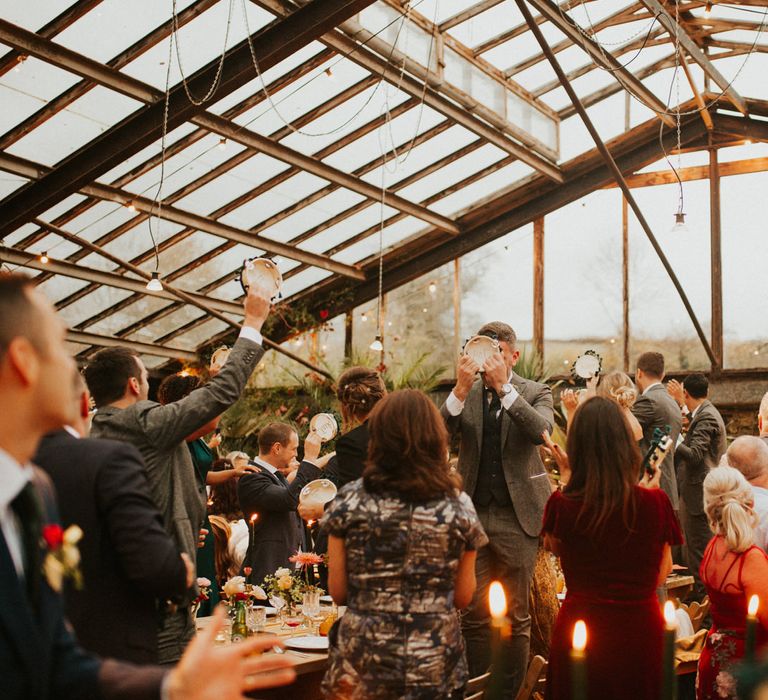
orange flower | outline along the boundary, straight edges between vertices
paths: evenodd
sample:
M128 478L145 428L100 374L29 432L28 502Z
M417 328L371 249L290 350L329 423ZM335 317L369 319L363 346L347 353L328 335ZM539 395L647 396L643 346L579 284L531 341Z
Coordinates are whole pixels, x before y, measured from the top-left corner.
M298 563L301 567L314 565L323 563L323 558L322 556L312 552L306 552L298 551L296 554L289 558L290 563Z

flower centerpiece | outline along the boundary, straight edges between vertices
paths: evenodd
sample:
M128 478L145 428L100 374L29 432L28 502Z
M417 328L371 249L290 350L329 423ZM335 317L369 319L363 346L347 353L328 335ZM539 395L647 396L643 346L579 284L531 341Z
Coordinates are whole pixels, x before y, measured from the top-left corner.
M192 618L195 618L201 606L203 601L208 600L210 596L211 582L207 577L198 577L196 581L199 591L198 595L192 602L190 606Z
M310 582L309 574L310 568L323 561L323 557L314 553L299 551L288 560L292 563L298 564L300 568L292 570L286 567L278 568L273 575L266 576L263 583L263 587L273 605L278 608L284 605L290 613L295 606L302 603L304 593L310 590L322 593L322 589ZM280 602L275 606L275 599Z

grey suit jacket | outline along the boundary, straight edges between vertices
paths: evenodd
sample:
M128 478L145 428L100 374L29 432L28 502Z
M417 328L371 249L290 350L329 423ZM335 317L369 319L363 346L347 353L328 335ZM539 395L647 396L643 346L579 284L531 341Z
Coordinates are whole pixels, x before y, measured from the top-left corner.
M537 537L541 530L544 507L551 493L550 483L542 462L537 445L542 443L541 435L544 430L551 431L554 424L552 391L547 385L524 379L513 373L511 382L520 395L508 410L503 411L501 435L502 445L502 465L508 490L515 512L524 532L530 536ZM469 393L462 412L459 416L451 416L444 403L440 410L451 433L459 432L461 439L458 468L464 482L464 489L472 498L477 484L482 438L482 432L484 389L482 381L478 379Z
M669 498L674 509L678 510L678 495L677 480L675 475L674 456L675 445L682 428L682 414L679 406L669 394L665 386L660 383L651 387L637 399L632 408L632 412L638 420L643 430L643 438L641 442L641 448L644 453L648 449L656 427L663 428L668 425L671 429L670 436L673 442L673 447L667 455L662 465L661 487Z
M708 399L700 406L691 422L684 440L677 448L675 455L675 464L677 471L678 489L687 511L693 515L701 515L703 511L703 481L711 469L717 466L722 455L727 448L725 425L719 412Z
M152 401L142 401L124 409L108 406L100 408L94 417L91 436L121 440L133 444L143 455L152 496L162 515L166 529L181 550L196 560L198 534L205 515L205 488L197 486L194 468L185 438L225 411L238 399L247 381L264 352L262 346L240 337L234 345L227 361L219 374L181 400L164 406Z

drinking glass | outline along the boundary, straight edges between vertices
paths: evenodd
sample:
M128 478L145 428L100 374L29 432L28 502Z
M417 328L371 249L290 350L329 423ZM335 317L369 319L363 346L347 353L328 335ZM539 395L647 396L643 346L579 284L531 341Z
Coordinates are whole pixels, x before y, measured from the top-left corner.
M261 606L252 606L248 612L248 624L249 630L253 633L259 633L263 631L266 623L266 609Z
M310 620L313 634L319 634L315 629L316 625L319 625L321 615L320 608L320 592L317 590L311 590L303 593L302 602L302 610L304 615Z

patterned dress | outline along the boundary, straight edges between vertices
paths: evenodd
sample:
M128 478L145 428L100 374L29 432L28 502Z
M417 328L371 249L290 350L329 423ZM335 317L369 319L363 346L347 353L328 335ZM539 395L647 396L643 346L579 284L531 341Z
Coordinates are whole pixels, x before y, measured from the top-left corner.
M345 486L325 516L323 524L331 535L344 539L347 559L348 610L338 624L338 632L330 650L329 665L322 687L326 698L360 700L462 698L468 675L458 613L454 607L454 587L460 559L466 550L475 550L488 542L470 499L465 493L424 503L409 503L395 495L369 494L359 479Z

